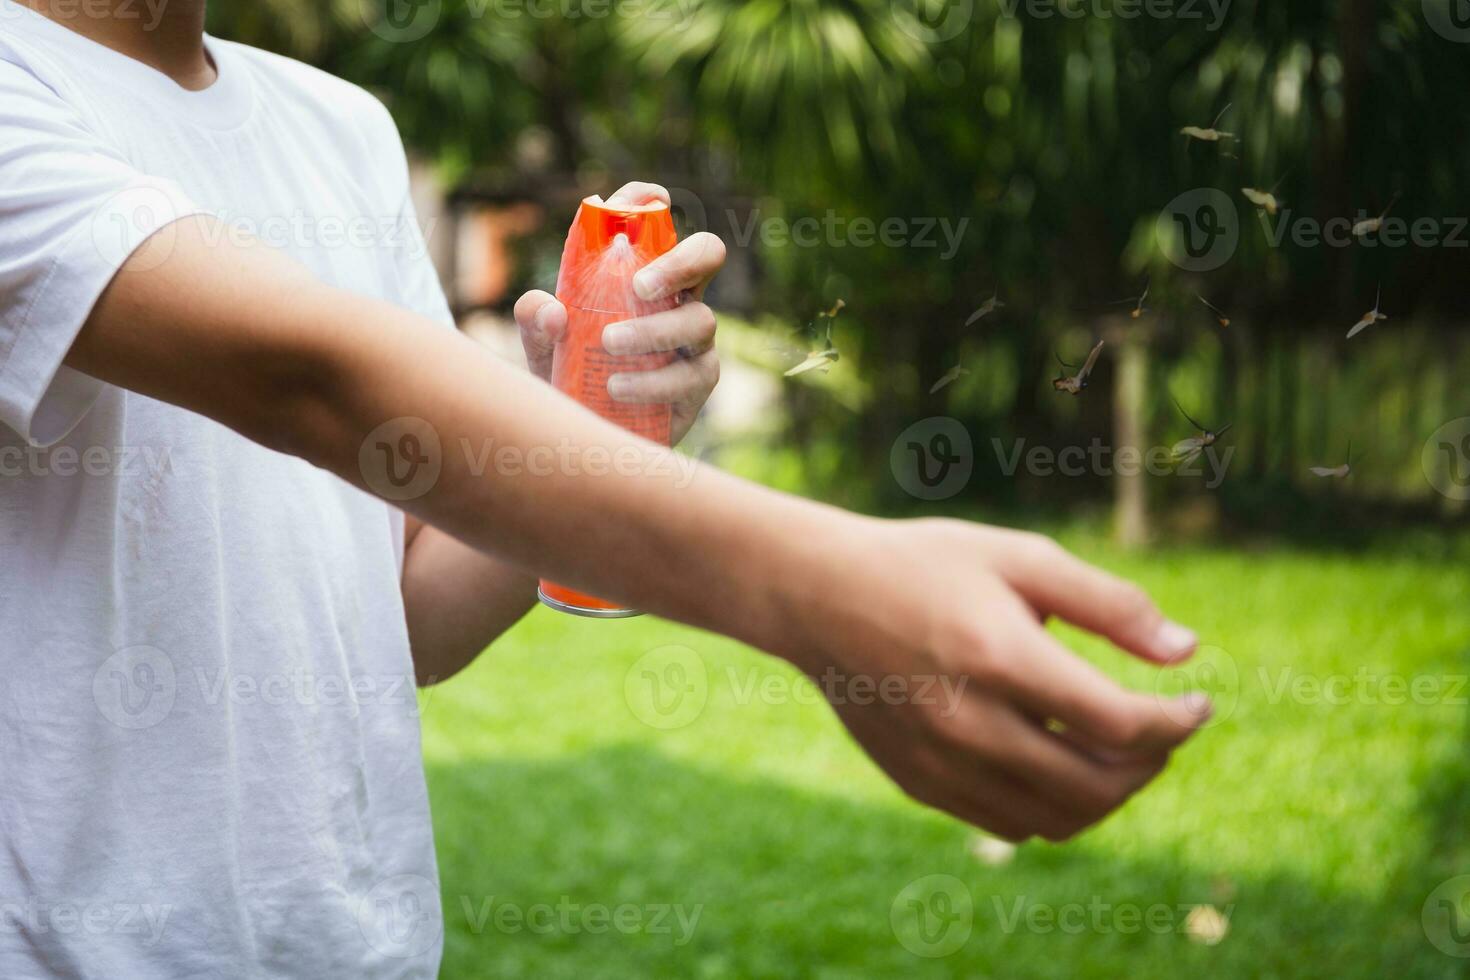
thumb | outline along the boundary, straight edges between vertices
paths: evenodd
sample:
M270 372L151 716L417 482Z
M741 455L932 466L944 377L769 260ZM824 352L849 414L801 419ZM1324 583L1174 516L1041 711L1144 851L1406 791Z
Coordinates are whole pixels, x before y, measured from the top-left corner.
M551 295L543 291L537 290L524 294L516 304L514 313L530 370L544 380L550 380L555 346L564 336L567 324L567 314L564 306Z

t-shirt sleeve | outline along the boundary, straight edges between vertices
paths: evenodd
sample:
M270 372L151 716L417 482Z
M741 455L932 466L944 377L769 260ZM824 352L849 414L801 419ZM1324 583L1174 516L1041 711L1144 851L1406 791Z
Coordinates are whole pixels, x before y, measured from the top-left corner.
M141 174L98 139L75 110L53 90L21 66L0 59L0 421L38 447L51 445L65 437L90 409L103 384L64 365L63 360L105 288L140 244L179 218L200 212L175 183Z
M395 262L405 306L417 313L452 329L458 329L423 233L412 198L405 194L397 219L393 243Z
M378 163L380 185L395 209L393 227L389 242L401 305L451 329L458 329L431 255L413 199L407 155L395 122L386 107L370 94L360 91L361 107L361 124L368 147L368 159Z

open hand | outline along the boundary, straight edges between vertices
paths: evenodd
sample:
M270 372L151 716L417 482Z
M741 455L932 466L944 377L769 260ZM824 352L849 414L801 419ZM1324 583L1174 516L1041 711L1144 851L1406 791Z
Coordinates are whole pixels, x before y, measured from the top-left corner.
M949 520L881 521L842 515L840 554L825 552L813 588L804 596L781 652L808 673L824 692L848 729L880 767L910 795L1008 839L1066 839L1112 812L1160 772L1172 751L1209 719L1212 708L1203 694L1171 699L1126 690L1066 648L1042 624L1052 614L1105 637L1121 649L1163 666L1192 656L1197 643L1194 633L1167 620L1140 588L1084 563L1041 535Z

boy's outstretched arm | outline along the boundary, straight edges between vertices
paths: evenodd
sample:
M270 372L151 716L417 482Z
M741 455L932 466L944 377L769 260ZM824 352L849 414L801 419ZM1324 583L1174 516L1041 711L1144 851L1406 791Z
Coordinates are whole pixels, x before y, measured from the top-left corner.
M95 377L210 417L265 446L303 458L390 500L369 447L398 445L416 460L428 460L437 439L438 474L422 495L396 502L425 522L529 571L680 621L726 634L792 661L831 693L833 675L890 695L833 699L840 718L880 766L913 796L1009 838L1065 838L1103 817L1159 772L1169 753L1209 716L1203 698L1167 702L1123 689L1060 645L1041 625L1056 614L1146 659L1168 663L1192 652L1193 634L1167 622L1140 590L1084 564L1037 536L950 521L893 522L861 517L763 488L704 466L682 473L666 451L640 441L464 339L399 308L324 286L290 260L263 247L236 247L193 216L150 238L110 284L72 348L67 364ZM527 464L534 454L556 461L550 466L503 465L511 455ZM485 444L505 454L482 469L476 463Z

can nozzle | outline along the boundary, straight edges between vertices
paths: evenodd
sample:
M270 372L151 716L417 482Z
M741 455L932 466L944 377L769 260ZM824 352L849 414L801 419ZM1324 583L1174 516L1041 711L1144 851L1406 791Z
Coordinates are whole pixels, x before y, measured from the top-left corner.
M652 312L664 307L646 309L634 297L631 280L634 273L675 246L677 238L669 206L658 201L640 205L608 204L597 195L584 200L579 208L566 242L557 287L557 297L567 306L589 309L606 309L609 305L620 307L612 312ZM626 261L607 263L607 254L614 248L628 251Z

